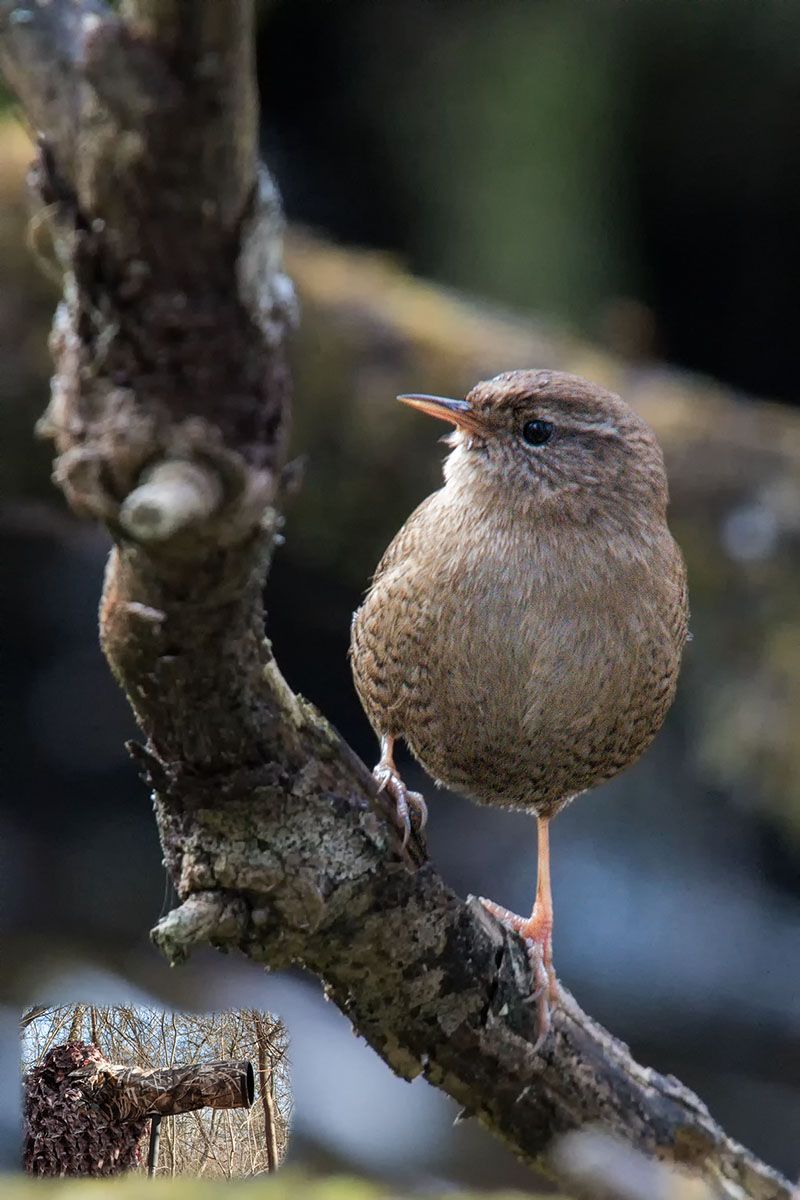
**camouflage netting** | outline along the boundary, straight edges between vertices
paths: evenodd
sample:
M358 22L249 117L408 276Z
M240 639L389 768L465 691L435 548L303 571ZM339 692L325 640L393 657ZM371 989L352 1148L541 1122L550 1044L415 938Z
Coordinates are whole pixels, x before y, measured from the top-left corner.
M99 1102L87 1100L84 1090L75 1082L74 1071L106 1063L104 1057L95 1046L78 1041L50 1049L39 1065L31 1070L25 1078L24 1113L24 1166L28 1173L37 1176L108 1176L120 1174L140 1164L142 1156L140 1142L149 1124L146 1118L122 1121L116 1118Z

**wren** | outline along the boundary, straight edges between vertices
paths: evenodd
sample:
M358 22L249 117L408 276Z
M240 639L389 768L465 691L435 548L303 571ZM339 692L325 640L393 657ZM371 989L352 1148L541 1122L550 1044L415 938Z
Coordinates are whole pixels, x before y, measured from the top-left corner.
M394 765L395 740L404 739L414 756L437 782L484 804L531 811L538 821L538 877L533 912L524 919L486 900L487 909L529 942L542 1042L550 1027L550 1005L560 995L553 965L548 822L577 795L614 776L639 758L657 732L674 697L689 616L684 561L667 525L667 482L662 452L651 427L618 396L580 377L548 370L516 370L476 385L463 400L416 394L398 397L406 404L453 424L442 486L415 509L383 555L363 604L352 619L351 660L357 692L382 746L375 776L390 797L407 840L413 814L422 827L428 814L423 799L405 787Z

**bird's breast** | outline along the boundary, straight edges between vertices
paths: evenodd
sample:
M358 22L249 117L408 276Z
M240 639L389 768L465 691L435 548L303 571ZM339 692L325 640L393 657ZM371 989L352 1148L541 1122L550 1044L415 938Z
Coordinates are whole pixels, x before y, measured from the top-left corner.
M640 752L660 724L671 697L683 640L675 614L683 600L665 585L665 559L677 553L667 531L649 553L612 550L604 538L564 534L553 540L534 528L520 531L514 524L460 512L448 525L434 509L432 527L417 529L413 543L378 577L354 625L354 669L361 696L377 730L402 736L435 778L487 802L534 808L556 792L570 795L617 771Z

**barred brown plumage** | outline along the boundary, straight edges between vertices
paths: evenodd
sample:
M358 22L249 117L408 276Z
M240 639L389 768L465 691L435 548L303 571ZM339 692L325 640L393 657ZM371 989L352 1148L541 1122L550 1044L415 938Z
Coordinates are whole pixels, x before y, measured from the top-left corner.
M526 921L486 901L489 909L531 941L543 1036L549 1027L549 1001L559 996L551 949L552 913L549 880L548 821L571 799L633 763L654 738L673 699L687 628L688 611L684 562L666 524L667 484L662 452L650 427L619 397L579 377L552 371L512 371L476 386L463 401L416 395L399 399L454 424L443 487L422 502L387 548L352 627L351 658L357 692L382 746L376 777L392 797L407 838L413 809L423 824L427 810L421 796L408 792L394 767L393 744L401 737L433 778L485 804L532 810L539 822L539 880L533 913Z

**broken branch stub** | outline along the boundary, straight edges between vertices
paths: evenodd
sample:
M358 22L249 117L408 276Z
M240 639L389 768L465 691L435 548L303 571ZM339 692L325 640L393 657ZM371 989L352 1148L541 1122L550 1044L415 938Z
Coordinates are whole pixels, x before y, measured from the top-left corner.
M127 497L120 507L119 524L135 540L141 542L158 542L165 541L211 517L216 511L222 499L222 486L217 474L190 461L167 461L147 470L137 486Z

